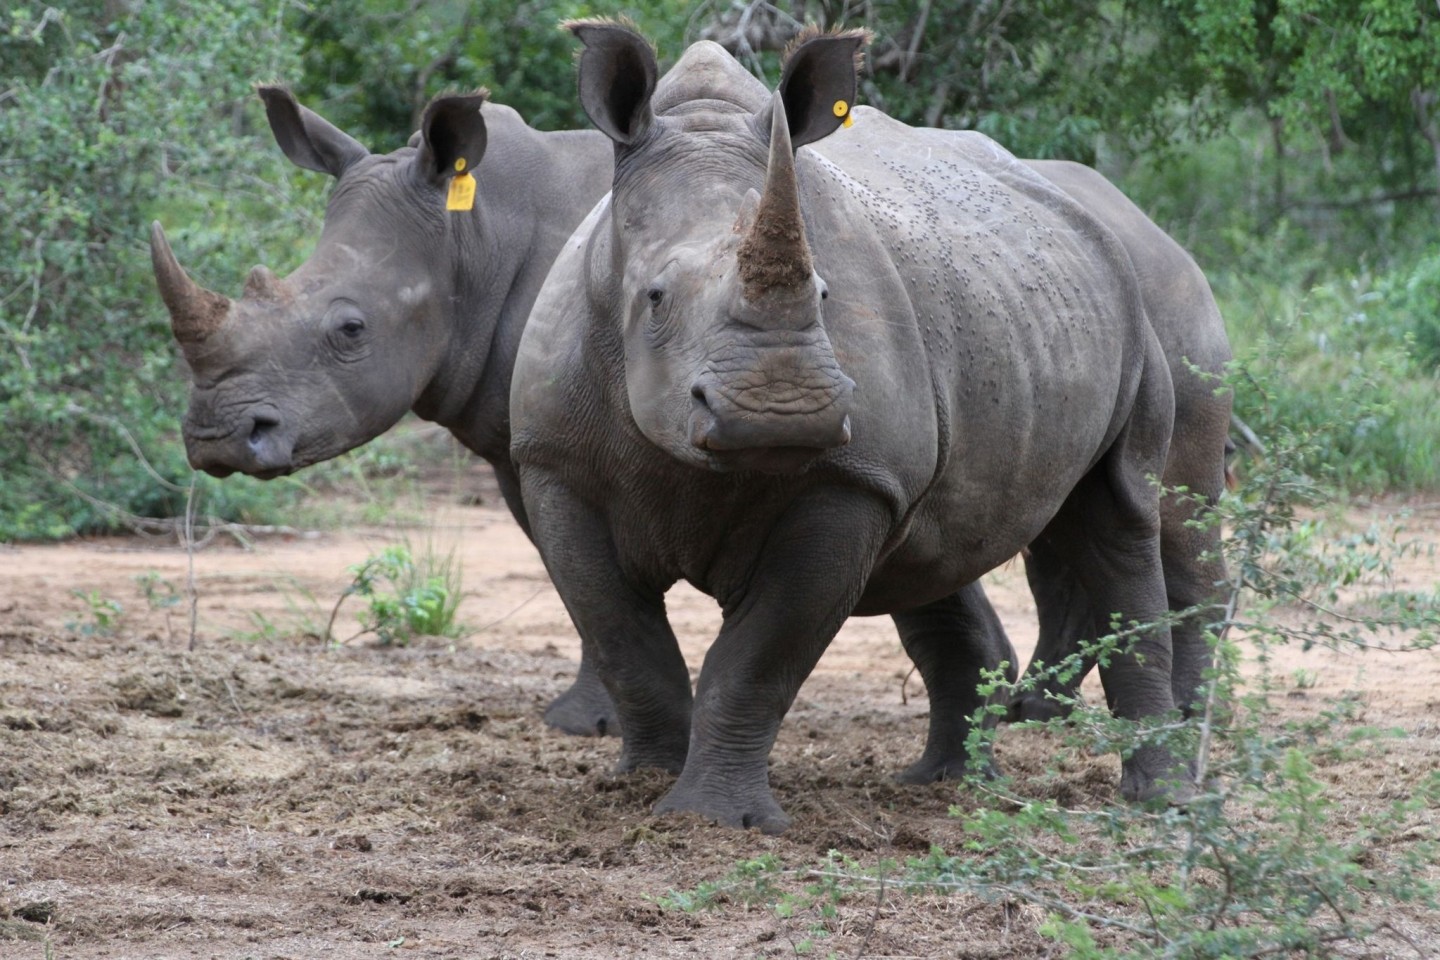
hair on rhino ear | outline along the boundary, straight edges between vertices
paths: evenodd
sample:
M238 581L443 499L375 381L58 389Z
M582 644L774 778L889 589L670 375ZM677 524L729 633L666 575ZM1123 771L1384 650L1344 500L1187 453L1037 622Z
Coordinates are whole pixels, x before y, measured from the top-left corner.
M658 78L658 67L654 48L630 21L623 19L592 18L562 22L561 28L569 31L584 44L578 56L578 86L582 107L594 125L618 144L630 144L636 141L654 119L650 103Z
M801 30L786 48L779 90L785 105L792 145L796 148L829 135L847 120L854 103L858 82L858 73L864 62L864 49L873 36L868 29L840 29L824 30L812 24Z
M296 165L339 178L348 167L369 154L368 149L319 115L300 105L288 89L279 85L258 85L255 92L263 101L272 132L282 151Z
M424 110L420 129L411 142L418 140L419 153L417 159L418 170L428 181L441 182L458 173L472 171L480 162L487 147L488 135L481 108L491 95L484 87L469 93L446 93L434 97Z

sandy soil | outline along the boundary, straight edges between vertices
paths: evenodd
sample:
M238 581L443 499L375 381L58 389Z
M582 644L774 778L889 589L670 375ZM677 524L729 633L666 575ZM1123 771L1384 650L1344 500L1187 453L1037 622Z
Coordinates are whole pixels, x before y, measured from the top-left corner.
M422 525L260 539L250 550L221 539L196 555L199 644L190 652L186 609L163 602L187 582L187 554L173 545L118 539L0 549L0 958L620 957L790 956L803 949L815 916L785 918L740 904L694 913L661 909L654 897L726 875L737 862L768 852L801 866L832 848L868 860L959 848L964 837L948 807L965 799L953 786L897 787L889 777L920 752L928 704L887 619L851 621L801 692L773 754L772 783L796 825L782 838L719 830L692 818L649 815L670 780L661 774L611 776L617 741L563 737L542 727L541 709L570 682L579 644L536 554L489 488L476 507L439 497ZM1400 731L1382 754L1338 760L1322 773L1346 817L1360 816L1440 764L1440 655L1283 651L1274 673L1297 678L1282 710L1298 717L1351 690L1362 699L1363 722ZM1059 957L1066 951L1038 934L1038 909L966 898L895 897L848 901L817 943L818 955L908 957ZM456 551L463 563L465 638L394 648L360 637L336 649L313 638L349 579L347 568L402 537ZM1019 563L992 573L987 588L1018 649L1027 656L1036 630ZM691 667L697 667L719 618L709 598L678 587L668 601ZM1401 936L1353 948L1354 955L1403 956L1440 951L1440 921L1421 912L1393 917ZM1043 731L1005 731L997 749L1000 765L1021 775L1042 773L1051 748ZM1098 755L1072 774L1070 803L1113 803L1119 759ZM1434 557L1410 561L1399 584L1433 590L1440 573ZM1412 532L1440 540L1440 515L1429 511ZM360 604L347 601L336 633L351 636Z

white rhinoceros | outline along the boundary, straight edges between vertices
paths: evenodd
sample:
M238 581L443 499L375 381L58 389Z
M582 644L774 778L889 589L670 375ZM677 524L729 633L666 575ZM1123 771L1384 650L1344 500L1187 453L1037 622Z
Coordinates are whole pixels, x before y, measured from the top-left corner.
M1120 717L1158 717L1174 707L1157 489L1175 413L1169 366L1146 316L1134 267L1117 237L1075 200L982 135L911 128L853 103L860 33L805 34L790 53L774 96L715 44L695 44L662 80L650 45L626 25L586 20L570 26L583 43L579 90L587 115L616 145L614 187L562 250L537 300L520 346L512 392L512 452L536 543L616 707L624 734L620 769L652 765L682 771L658 810L693 810L728 824L778 832L789 822L768 788L767 753L799 687L847 615L892 613L939 709L959 718L978 705L974 679L1008 647L974 624L973 581L1023 548L1079 579L1097 630L1108 632L1111 615L1156 625L1101 670L1108 698ZM694 693L664 615L663 592L681 578L717 598L725 616ZM1124 760L1121 792L1132 799L1189 794L1186 765L1154 745ZM910 771L915 777L964 765L949 734Z

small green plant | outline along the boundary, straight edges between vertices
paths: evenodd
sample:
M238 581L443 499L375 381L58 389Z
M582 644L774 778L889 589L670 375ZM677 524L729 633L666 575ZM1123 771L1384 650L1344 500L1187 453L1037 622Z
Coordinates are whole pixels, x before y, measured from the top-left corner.
M460 597L460 568L453 551L442 557L427 549L417 563L408 544L388 547L350 569L352 579L335 604L325 631L326 640L331 641L334 621L343 602L350 596L358 596L367 601L360 634L374 633L384 645L405 645L417 636L458 637L461 631L456 615Z
M77 590L71 590L72 595L80 599L87 606L81 616L87 619L68 622L67 628L85 635L109 636L114 633L124 612L123 607L118 601L103 595L97 590Z
M163 577L157 571L148 571L135 576L135 580L150 609L155 610L169 609L179 605L182 598L181 592L174 583Z

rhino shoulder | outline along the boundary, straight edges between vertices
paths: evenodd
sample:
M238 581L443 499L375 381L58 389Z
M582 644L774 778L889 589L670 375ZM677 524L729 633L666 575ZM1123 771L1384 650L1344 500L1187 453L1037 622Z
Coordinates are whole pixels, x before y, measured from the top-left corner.
M567 388L579 378L570 376L584 360L580 355L585 331L590 327L586 275L591 242L600 224L608 222L610 195L606 193L564 243L543 284L521 338L511 388L511 416L516 444L534 426L556 420L563 424Z

